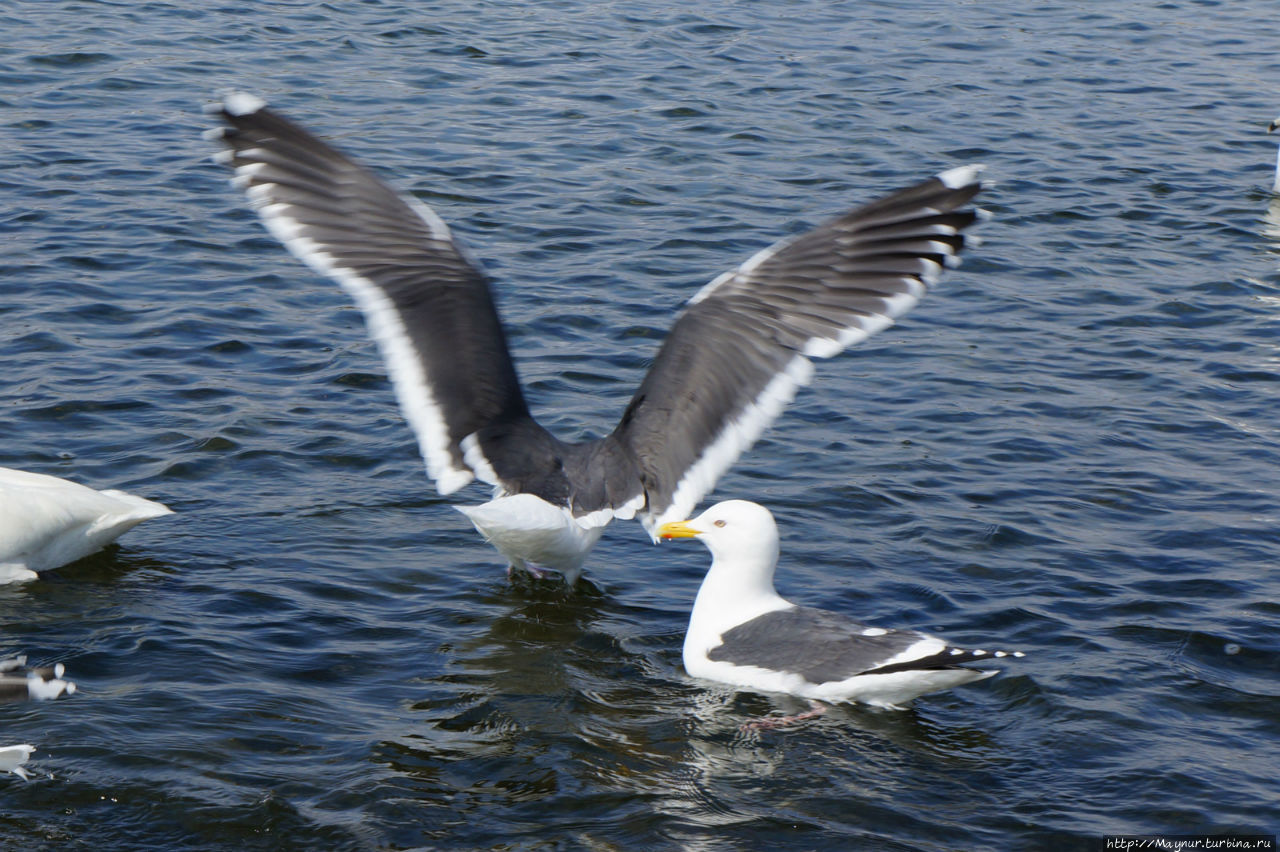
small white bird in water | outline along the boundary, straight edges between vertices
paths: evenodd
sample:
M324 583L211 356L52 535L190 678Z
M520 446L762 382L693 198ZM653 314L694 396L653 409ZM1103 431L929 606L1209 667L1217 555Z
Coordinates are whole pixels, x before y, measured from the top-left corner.
M15 702L29 700L48 700L75 693L77 685L64 679L65 669L63 663L57 663L52 666L27 668L27 656L23 655L0 661L0 702Z
M173 513L167 506L117 490L98 491L57 477L0 467L0 584L33 580L39 571L56 568L94 553L143 521Z
M23 768L23 764L29 759L31 754L36 750L35 746L28 744L21 744L5 747L0 747L0 771L6 771L19 776L25 780L29 778L27 770Z
M867 625L839 613L795 605L778 595L772 582L779 553L779 536L772 514L760 504L733 499L715 505L693 520L663 524L658 530L661 538L698 538L712 552L713 563L696 596L683 649L683 661L689 675L767 692L785 693L812 700L812 711L785 721L817 716L826 709L816 701L851 701L895 709L921 695L990 677L999 670L969 668L961 664L1024 654L955 648L939 638L910 630L897 630Z

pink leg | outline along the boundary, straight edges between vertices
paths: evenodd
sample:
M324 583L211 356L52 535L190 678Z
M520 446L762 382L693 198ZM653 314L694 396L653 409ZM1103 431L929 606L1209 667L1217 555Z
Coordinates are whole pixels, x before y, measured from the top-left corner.
M523 562L519 565L513 564L508 565L507 572L508 581L512 581L515 570L521 570L538 580L543 580L548 578L554 576L555 572L540 567L532 563L527 563Z
M771 716L745 723L741 726L741 730L760 730L780 728L821 716L826 712L827 706L811 699L809 710L799 714L787 716Z

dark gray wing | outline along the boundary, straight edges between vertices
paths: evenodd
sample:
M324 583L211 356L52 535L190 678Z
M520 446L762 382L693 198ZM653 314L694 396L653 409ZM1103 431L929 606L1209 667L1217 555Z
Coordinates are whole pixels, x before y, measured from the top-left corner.
M976 653L950 647L940 639L914 631L872 627L837 613L809 607L795 607L767 613L724 632L721 643L707 654L710 660L800 674L811 683L837 682L859 674L881 674L897 671L952 667L958 664L988 658L985 652Z
M510 449L526 439L542 449L555 443L529 416L488 283L455 242L446 224L426 205L392 190L370 172L300 127L269 110L261 100L247 94L232 94L213 110L228 125L214 132L227 148L216 158L236 171L233 183L243 190L271 233L308 266L336 281L353 297L383 355L402 410L415 433L429 474L443 495L459 489L476 475L492 484L507 484L529 476L529 470L504 467L535 465L542 454ZM495 435L506 447L489 446L487 435Z
M978 165L953 169L853 211L807 233L761 251L737 269L719 276L694 296L668 336L652 366L609 440L632 454L647 502L644 520L650 532L663 522L684 518L745 449L752 444L812 374L811 358L826 358L884 328L916 304L945 268L955 266L966 242L963 232L979 219L979 210L964 207L981 189Z

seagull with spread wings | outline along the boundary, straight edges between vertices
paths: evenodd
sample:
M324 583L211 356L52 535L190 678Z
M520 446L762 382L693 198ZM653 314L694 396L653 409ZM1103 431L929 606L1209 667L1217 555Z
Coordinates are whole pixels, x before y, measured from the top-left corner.
M340 284L360 308L385 361L402 410L415 434L429 474L441 494L451 494L476 479L493 486L494 498L479 506L459 507L513 567L541 576L551 568L572 585L609 520L639 517L652 537L663 522L684 518L811 377L812 359L830 357L886 327L915 304L966 247L965 231L981 217L968 203L982 188L979 166L959 166L849 212L806 233L765 248L699 290L680 314L617 426L604 438L578 443L561 442L535 420L523 393L487 279L436 213L417 199L392 190L374 174L251 95L234 92L210 109L224 124L209 134L225 146L215 158L227 166L270 232L304 263Z

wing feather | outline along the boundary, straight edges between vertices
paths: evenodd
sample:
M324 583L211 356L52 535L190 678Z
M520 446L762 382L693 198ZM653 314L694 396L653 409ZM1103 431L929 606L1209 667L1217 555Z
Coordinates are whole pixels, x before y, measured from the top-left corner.
M487 482L504 474L485 464L479 471L468 461L461 445L467 437L514 421L532 424L487 280L461 249L447 225L426 204L395 192L372 173L303 128L272 112L259 98L232 93L214 110L225 123L216 136L227 147L216 159L235 170L233 182L243 190L271 233L310 268L337 281L355 299L383 356L403 412L417 438L428 472L443 495L466 485L479 472Z
M748 449L812 375L811 358L827 358L883 329L915 305L946 269L955 265L967 242L963 232L980 219L979 210L964 206L982 189L978 165L953 169L850 212L811 231L756 253L737 269L718 276L692 298L671 331L611 437L634 457L647 503L643 519L651 533L661 523L686 517L742 452Z

